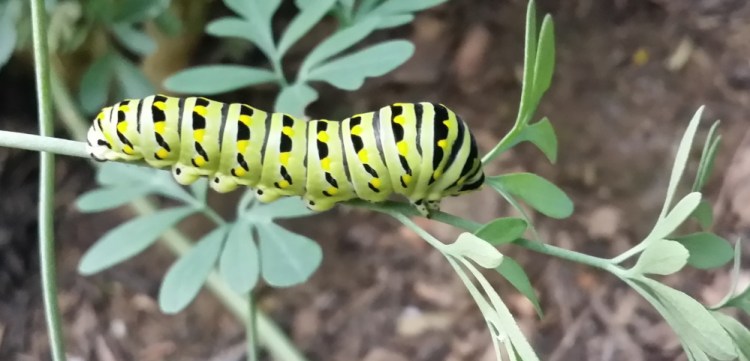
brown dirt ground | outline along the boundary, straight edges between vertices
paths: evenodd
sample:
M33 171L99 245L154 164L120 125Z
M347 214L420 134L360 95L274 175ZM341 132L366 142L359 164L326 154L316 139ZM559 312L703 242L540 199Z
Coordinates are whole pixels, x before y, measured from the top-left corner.
M551 166L539 152L526 145L510 151L486 172L532 171L547 177L567 191L577 205L575 215L560 221L534 216L542 238L549 243L604 257L617 255L645 235L661 205L676 145L690 117L700 104L707 104L705 120L721 119L723 142L707 195L717 202L717 233L734 239L750 230L748 114L750 110L750 4L729 0L575 1L541 1L541 9L555 16L557 36L557 68L553 85L537 113L551 117L560 143L558 164ZM384 216L340 207L329 213L288 223L289 227L319 241L325 252L324 264L308 283L289 289L261 289L261 305L290 335L311 360L423 361L494 360L483 318L447 263L418 237ZM243 352L243 327L205 290L187 310L173 317L159 314L155 301L161 276L174 259L160 246L99 276L81 277L74 271L81 254L105 231L128 217L123 211L81 216L70 203L79 193L93 186L93 175L83 161L59 160L58 223L60 297L69 353L77 360L237 360ZM510 125L518 102L525 1L458 0L419 15L413 26L377 35L410 37L418 46L413 60L393 74L368 82L362 90L350 94L321 86L322 98L311 109L311 115L331 117L374 108L395 101L435 100L451 106L470 123L484 152L492 147ZM543 360L686 360L673 334L648 304L610 275L512 247L501 250L522 262L538 291L546 316L538 320L529 304L498 277L491 277ZM2 149L0 159L0 360L39 360L48 358L40 300L35 242L36 157L28 153ZM34 106L18 97L34 98L28 64L12 63L0 73L2 81L0 120L4 129L33 132ZM727 271L701 272L686 270L665 281L710 304L722 296L727 284ZM510 208L488 190L444 202L446 211L483 222L510 212ZM458 232L427 220L421 224L441 239L449 242ZM219 209L231 209L232 198L213 195L212 200ZM188 229L196 234L206 227L200 223ZM256 99L268 99L270 93L259 93Z

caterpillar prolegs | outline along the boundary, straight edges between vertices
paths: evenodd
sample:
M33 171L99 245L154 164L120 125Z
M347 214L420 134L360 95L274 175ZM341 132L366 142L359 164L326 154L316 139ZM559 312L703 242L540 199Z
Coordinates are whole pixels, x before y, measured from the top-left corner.
M219 192L228 192L240 185L254 188L260 201L269 202L283 196L301 196L309 208L318 211L328 210L339 202L357 198L373 202L385 201L392 193L403 195L425 215L439 208L440 199L478 189L484 181L484 175L475 140L465 123L452 111L442 104L422 103L397 103L372 112L355 115L341 121L321 120L304 121L282 113L269 113L244 104L219 102L200 97L175 98L162 95L152 95L142 99L126 100L105 108L96 116L87 136L87 150L95 160L143 161L156 168L171 166L174 178L181 184L190 184L202 176L209 177L212 188Z

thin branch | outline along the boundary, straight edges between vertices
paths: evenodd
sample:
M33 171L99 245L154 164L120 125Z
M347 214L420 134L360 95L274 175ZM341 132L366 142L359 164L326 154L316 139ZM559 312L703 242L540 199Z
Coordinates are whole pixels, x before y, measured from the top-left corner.
M54 152L41 152L40 157L39 196L38 224L40 261L44 308L52 357L56 361L62 361L66 359L59 307L57 301L56 267L54 229L54 213L55 169ZM41 136L52 136L54 129L52 111L52 100L50 96L49 61L48 56L46 16L43 0L31 0L32 27L39 126L39 132Z

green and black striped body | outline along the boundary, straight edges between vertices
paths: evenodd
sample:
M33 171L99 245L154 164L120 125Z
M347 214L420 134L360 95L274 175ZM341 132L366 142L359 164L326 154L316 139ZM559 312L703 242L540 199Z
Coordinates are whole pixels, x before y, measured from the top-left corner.
M453 112L443 105L428 103L397 103L372 112L355 115L341 121L323 120L304 121L282 113L269 113L244 104L219 102L200 97L179 98L156 95L141 99L127 100L103 109L96 118L88 133L88 151L96 160L143 160L152 166L160 168L170 166L175 179L182 184L189 184L202 176L210 177L212 188L220 192L228 192L240 185L254 188L261 202L269 202L283 196L301 195L310 209L321 211L329 209L339 202L357 198L374 202L384 201L393 193L404 195L426 216L430 210L437 210L440 199L478 189L483 184L484 176L475 140L465 123Z

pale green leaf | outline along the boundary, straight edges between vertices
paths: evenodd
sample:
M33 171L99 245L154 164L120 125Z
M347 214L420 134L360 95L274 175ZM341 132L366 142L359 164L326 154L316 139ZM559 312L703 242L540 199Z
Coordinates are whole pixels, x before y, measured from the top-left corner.
M708 269L720 267L732 260L734 256L734 250L728 241L712 233L702 232L671 238L684 246L689 252L690 256L687 263L692 266L701 269Z
M414 15L410 14L401 14L397 15L384 16L379 18L380 19L377 26L378 29L383 29L395 27L407 24L414 20Z
M350 27L337 32L329 37L318 45L308 54L300 68L299 75L300 79L305 79L310 70L324 61L340 53L349 48L363 39L368 35L373 32L378 22L378 18L369 18L355 24Z
M98 168L96 179L98 184L107 186L128 184L141 183L153 176L154 176L155 172L162 172L150 168L136 165L116 162L105 162Z
M129 0L127 1L119 1L114 3L114 16L113 21L119 23L132 23L141 22L157 16L169 7L170 0Z
M207 234L183 256L178 259L168 270L160 287L158 299L160 308L164 313L171 314L177 313L186 307L197 295L216 263L227 233L227 227L218 227Z
M18 8L18 3L16 2L9 2L0 6L1 13L0 14L0 69L4 66L10 58L15 48L17 40L17 14L11 14L17 12L18 9L14 11L12 7Z
M524 127L519 140L526 140L532 143L538 147L548 159L551 163L555 164L557 157L557 138L553 127L548 118L545 117L537 122Z
M728 306L735 307L741 309L750 315L750 285L744 291L732 297L726 304Z
M495 246L512 242L518 238L522 237L528 226L528 222L520 218L506 217L508 218L498 218L486 224L473 234Z
M468 232L463 232L454 243L446 245L445 249L447 253L457 257L461 257L469 259L476 263L480 266L487 269L498 267L503 260L503 255L492 245L480 238Z
M316 242L304 236L289 231L273 223L264 223L257 225L260 248L261 273L265 281L269 284L276 287L289 287L306 282L319 266L322 260L322 250Z
M116 72L118 82L126 98L133 99L141 98L155 93L155 89L142 71L127 59L121 56L117 56L115 59L115 74Z
M500 266L495 269L506 279L522 294L532 303L539 317L543 317L543 313L540 304L539 300L533 287L527 275L519 263L507 256L505 256Z
M123 45L133 52L143 56L151 54L155 51L157 46L154 40L148 35L142 31L134 28L131 24L123 23L113 24L111 28L114 34Z
M272 59L276 58L276 51L274 47L274 43L271 26L272 19L281 2L280 0L224 0L225 4L230 8L245 18L250 26L245 29L249 37L268 58Z
M536 8L533 1L529 1L527 8L525 34L524 58L523 77L521 96L516 124L517 125L527 124L530 119L536 105L534 99L534 93L533 89L535 73L534 65L536 62L536 52L538 44L537 39L538 34Z
M315 212L307 208L302 200L297 197L287 197L265 204L260 203L248 209L243 215L249 220L255 223L271 222L274 219L281 219L303 217L315 213Z
M304 7L296 17L291 22L286 28L278 44L277 53L279 58L283 57L291 46L295 43L313 27L317 23L322 19L334 4L335 0L310 0L308 6Z
M685 293L669 287L649 278L641 277L638 281L647 287L663 309L668 314L664 315L670 323L673 329L683 340L683 344L689 344L696 349L700 350L716 360L731 360L737 356L733 342L730 336L705 307Z
M666 238L680 226L694 211L697 207L701 199L701 194L697 192L693 192L683 197L665 217L660 217L653 229L647 238L648 240L655 239L661 239Z
M234 224L229 232L220 258L219 265L220 273L230 287L239 294L246 294L253 289L257 282L260 274L259 254L258 249L252 234L252 228L248 222L241 220Z
M163 84L166 89L174 92L194 94L210 95L227 92L250 86L275 81L276 75L272 72L265 69L253 67L237 65L209 65L194 67L177 72L165 80Z
M370 14L385 15L415 12L433 7L448 1L446 0L413 0L409 1L399 0L385 0L382 4L371 11Z
M374 8L382 1L380 0L360 0L355 13L355 22L360 22L365 16L369 15Z
M365 78L381 76L393 70L405 62L414 53L414 45L404 40L394 40L377 44L354 53L340 57L310 70L307 80L318 80L325 81L339 88L346 90L356 90L363 85Z
M83 213L89 213L98 212L118 207L128 203L135 199L151 193L154 190L146 184L141 185L137 184L125 184L109 187L99 188L85 193L77 198L76 203L76 207Z
M534 105L538 104L544 93L550 86L554 70L555 58L554 29L554 25L550 15L546 15L543 20L539 36L534 67L534 80L532 101Z
M697 220L703 230L708 230L712 227L713 223L713 211L712 207L710 203L703 198L699 203L691 216Z
M738 351L740 361L750 361L750 330L737 320L727 315L720 312L712 312L712 314L733 339Z
M707 135L702 152L701 157L692 189L692 191L701 191L712 171L716 155L716 151L721 140L721 136L716 134L716 132L720 123L717 119L712 125Z
M195 211L192 207L177 207L137 217L109 231L90 248L84 254L79 264L78 270L80 274L88 275L98 272L126 260L139 253L155 242L161 234Z
M318 98L318 92L307 84L303 83L297 83L283 88L278 94L275 105L275 111L287 113L300 118L305 118L305 110L307 106Z
M685 169L695 134L697 130L704 108L702 105L693 116L679 144L671 174L664 204L660 213L659 219L665 218L669 210L678 185Z
M683 268L687 262L689 255L688 250L681 244L675 241L667 240L657 240L648 244L638 259L636 264L628 271L633 274L649 274L668 275L676 272Z
M179 17L176 16L173 12L168 9L157 16L154 20L155 23L158 27L161 32L169 36L175 36L181 33L183 28L183 25Z
M112 82L114 74L114 58L109 52L93 62L82 76L78 98L82 108L87 114L92 114L99 111L105 104L110 92L110 86Z
M550 217L560 219L568 217L572 214L574 206L569 197L559 188L552 183L537 175L530 173L513 173L504 175L489 177L486 182L498 191L502 189L516 196L541 213Z
M201 177L195 182L190 185L191 191L195 199L201 203L205 203L208 190L208 181L206 177Z
M235 17L223 17L210 22L206 26L205 30L207 34L219 37L235 37L247 40L254 43L257 41L253 37L254 33L247 31L252 25L246 20Z

